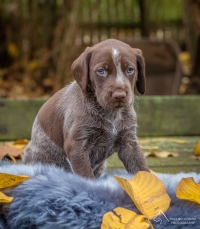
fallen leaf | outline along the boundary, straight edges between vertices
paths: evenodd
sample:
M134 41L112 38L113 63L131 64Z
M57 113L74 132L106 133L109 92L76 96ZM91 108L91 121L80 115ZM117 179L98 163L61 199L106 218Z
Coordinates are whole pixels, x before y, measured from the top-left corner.
M16 175L4 173L0 173L0 189L2 189L10 187L17 185L22 182L30 178L28 177L30 176L22 175Z
M196 159L196 160L200 161L200 156L191 156L192 159Z
M200 156L200 140L196 145L194 150L194 154L197 156Z
M152 142L160 142L165 141L172 142L176 143L183 144L187 143L187 141L178 139L168 138L155 138L151 139L145 139L139 140L140 145L141 144L144 144Z
M195 202L196 203L200 204L200 184L197 184L192 177L188 177L190 178L182 178L180 182L178 184L176 190L176 195L179 199L183 199Z
M166 191L166 189L162 181L160 180L154 175L148 172L144 171L139 171L135 176L135 177L130 180L126 180L126 179L115 176L114 177L131 198L140 212L146 217L150 219L154 218L158 213L159 212L164 212L169 208L170 202L171 200Z
M174 157L178 157L178 155L180 154L171 152L163 151L161 152L148 152L144 153L145 157L153 156L156 157L161 158L165 158L170 156Z
M140 145L141 149L150 150L156 150L160 148L157 146L141 146Z
M19 50L16 44L12 43L9 43L7 48L8 50L8 52L10 56L15 58L18 57L19 53Z
M0 145L0 160L1 160L7 155L9 156L14 163L16 163L15 157L16 158L20 158L21 160L22 156L22 151L21 149L17 149L6 145Z
M8 146L19 149L23 149L21 150L25 149L25 148L29 142L27 139L20 139L18 140L17 140L8 144Z
M11 197L10 197L1 192L0 193L0 203L9 203L15 198Z
M104 214L102 222L101 229L131 229L135 228L140 229L145 229L149 228L150 225L143 215L139 215L132 211L127 209L118 207L119 208L116 208L112 211L108 212Z

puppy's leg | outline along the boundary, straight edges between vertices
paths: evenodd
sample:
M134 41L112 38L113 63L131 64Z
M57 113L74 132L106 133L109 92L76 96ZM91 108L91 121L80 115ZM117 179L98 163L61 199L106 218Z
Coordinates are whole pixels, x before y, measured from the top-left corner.
M64 151L63 150L58 148L53 150L52 149L48 151L42 147L37 148L31 141L28 146L26 148L24 153L23 160L22 158L24 164L34 164L38 163L55 165L58 167L62 168L66 171L68 172L72 172L71 166L69 161L66 156Z
M66 170L67 171L72 171L71 166L69 162L63 149L58 146L44 133L37 120L38 119L36 119L33 126L32 133L32 139L29 143L25 150L23 158L23 163L26 164L33 164L40 163L49 164L53 164Z
M125 139L121 142L121 146L119 149L118 155L120 159L123 163L127 171L134 174L138 172L139 171L149 171L148 165L147 165L145 157L142 151L137 142L137 140L134 140L134 135L132 139L128 138L129 139Z
M67 155L70 161L72 168L73 172L79 175L87 178L96 179L91 166L89 155L89 153L92 147L92 145L87 144L86 145L84 141L74 141L70 144L66 141L64 145L64 148Z
M101 177L101 175L105 169L106 167L106 162L103 162L99 164L93 169L93 172L96 178L98 178L100 175Z

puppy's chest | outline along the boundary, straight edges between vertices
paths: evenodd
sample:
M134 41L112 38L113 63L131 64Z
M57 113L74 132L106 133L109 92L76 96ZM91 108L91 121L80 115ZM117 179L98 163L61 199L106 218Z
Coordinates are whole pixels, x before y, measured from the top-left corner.
M117 120L109 120L107 125L105 129L105 130L112 138L116 138L116 137L118 134L123 128L122 121L120 120L121 121Z
M99 135L94 136L95 142L95 146L98 147L105 146L109 148L112 147L110 148L114 147L116 141L117 141L119 134L123 128L123 124L121 120L105 120L104 123L102 123L100 130L101 130Z

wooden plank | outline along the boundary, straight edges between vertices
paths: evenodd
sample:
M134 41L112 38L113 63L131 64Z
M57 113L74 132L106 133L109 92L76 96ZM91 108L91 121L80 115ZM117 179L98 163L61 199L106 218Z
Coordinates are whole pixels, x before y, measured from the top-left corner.
M145 96L140 98L139 102L136 101L135 105L135 109L138 115L138 135L141 136L195 136L200 135L200 96Z
M155 172L167 173L190 172L195 172L200 173L200 161L194 158L194 149L196 145L200 140L200 136L192 137L186 137L180 136L182 137L176 137L154 138L139 138L141 147L145 146L146 148L153 146L158 146L158 150L153 150L158 153L163 151L174 152L178 153L178 157L156 158L158 157L147 157L147 162L151 170ZM107 171L125 170L125 169L122 163L115 152L107 161ZM0 142L0 145L9 144L12 142ZM150 147L149 150L144 150L142 151L147 152L151 151ZM18 158L17 163L23 163Z
M194 136L200 136L200 96L141 96L135 103L135 109L138 115L138 135L141 136ZM30 138L32 125L35 117L39 109L46 100L44 99L16 100L10 99L0 99L0 141L13 140L21 138Z
M42 105L46 100L44 99L38 99L22 100L4 99L0 99L0 139L1 141L10 140L14 140L24 138L30 139L31 134L31 130L34 119L38 111Z
M145 144L141 144L141 148L143 146L150 146L154 145L160 147L156 150L153 151L157 152L166 151L171 152L175 152L179 154L178 157L170 157L164 158L148 157L146 158L148 165L150 169L156 172L168 173L189 172L193 171L196 172L200 173L200 161L193 158L194 154L194 149L196 145L200 140L200 136L196 137L185 137L181 136L183 137L178 137L179 140L181 140L185 141L185 144L182 144L174 142L170 139L177 139L177 137L161 139L159 139L163 141L158 141L157 139L153 138L147 139L151 141L150 142ZM113 171L124 169L124 165L122 163L118 158L118 154L113 154L107 161L107 171ZM145 140L142 138L140 138L140 140ZM145 151L151 151L149 150L142 150Z

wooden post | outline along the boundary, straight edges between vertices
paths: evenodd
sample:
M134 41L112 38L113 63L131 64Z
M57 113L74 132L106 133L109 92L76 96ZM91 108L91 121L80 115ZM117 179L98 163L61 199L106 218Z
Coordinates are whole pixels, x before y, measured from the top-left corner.
M197 75L200 77L200 51L200 22L199 24L200 18L200 1L198 0L185 0L183 1L184 21L186 30L187 38L187 44L192 57L193 68L192 75Z
M148 7L148 0L138 0L138 2L140 10L140 21L141 33L142 37L148 37L149 35L149 27L148 23L149 19L148 9L147 5Z

